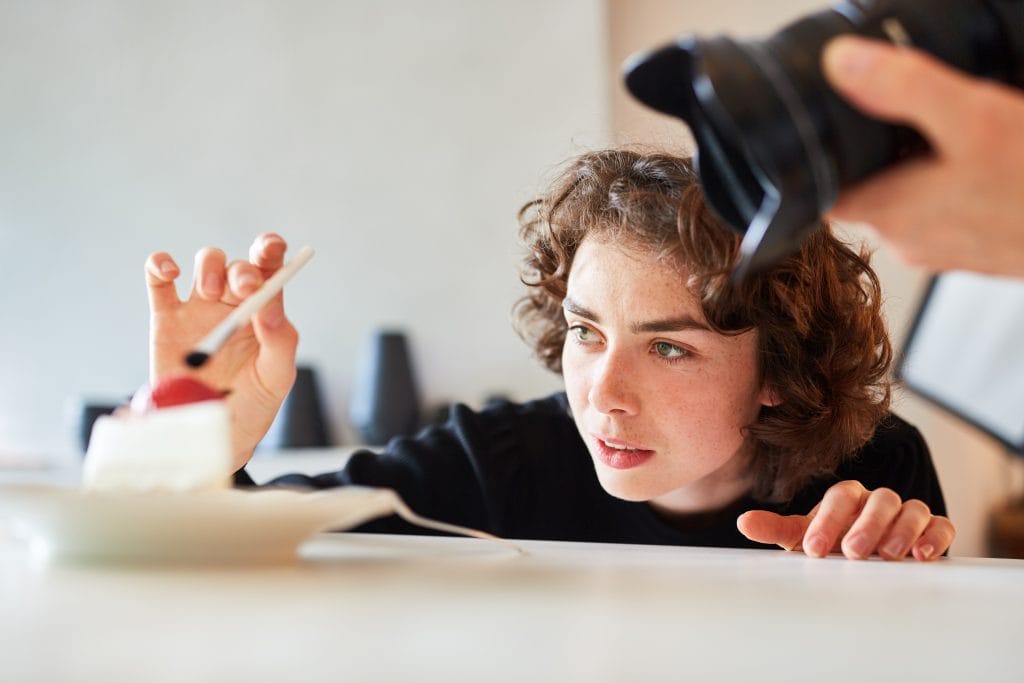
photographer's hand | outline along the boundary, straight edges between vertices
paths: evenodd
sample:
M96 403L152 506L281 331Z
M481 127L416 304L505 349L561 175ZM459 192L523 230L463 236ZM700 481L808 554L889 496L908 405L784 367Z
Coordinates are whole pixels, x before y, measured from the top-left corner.
M926 137L933 149L930 155L908 161L843 192L828 218L868 222L910 263L936 270L959 269L1024 277L1024 91L964 75L921 52L852 36L834 38L823 54L823 68L833 87L856 107L877 118L914 127Z

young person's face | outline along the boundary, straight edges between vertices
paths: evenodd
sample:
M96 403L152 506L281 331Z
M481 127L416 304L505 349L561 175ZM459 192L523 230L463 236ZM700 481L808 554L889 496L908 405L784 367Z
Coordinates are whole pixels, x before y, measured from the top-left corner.
M636 501L649 501L669 511L683 512L710 509L727 504L750 488L743 473L752 448L741 429L754 422L762 405L770 405L770 393L760 387L756 355L756 331L728 337L714 332L707 325L696 298L686 286L686 273L671 259L659 259L654 253L588 237L578 249L568 279L567 294L563 306L569 328L562 356L564 380L574 419L591 455L602 486L613 496Z

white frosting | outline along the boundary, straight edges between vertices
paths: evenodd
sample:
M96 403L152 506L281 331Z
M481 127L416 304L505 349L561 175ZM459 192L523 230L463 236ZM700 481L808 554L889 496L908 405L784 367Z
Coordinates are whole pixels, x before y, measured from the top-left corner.
M83 482L86 488L96 490L147 490L180 491L229 487L231 478L231 446L230 415L224 401L212 400L124 416L101 416L94 425L84 463Z

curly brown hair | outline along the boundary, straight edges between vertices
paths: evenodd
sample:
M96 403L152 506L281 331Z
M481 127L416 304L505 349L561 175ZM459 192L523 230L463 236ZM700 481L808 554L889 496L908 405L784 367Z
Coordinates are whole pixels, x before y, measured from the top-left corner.
M740 236L720 224L707 209L690 159L624 150L609 150L582 154L559 175L546 194L526 204L519 213L522 240L529 251L520 276L529 291L514 307L515 328L550 370L561 373L561 352L568 331L561 307L575 253L584 238L593 235L647 248L667 258L677 258L685 267L709 325L719 333L729 335L757 329L760 380L773 391L779 405L762 408L756 421L745 429L756 445L751 463L752 495L761 501L787 501L812 478L829 474L866 443L889 408L892 350L882 315L880 285L863 247L857 252L839 240L827 224L808 238L800 250L771 269L748 277L738 286L728 279L738 253Z

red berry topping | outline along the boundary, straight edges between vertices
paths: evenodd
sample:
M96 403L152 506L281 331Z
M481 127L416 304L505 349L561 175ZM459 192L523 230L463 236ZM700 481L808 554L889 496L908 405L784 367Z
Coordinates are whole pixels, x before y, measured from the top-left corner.
M223 398L226 392L215 389L191 376L183 375L167 376L159 381L151 388L149 404L153 407L161 408Z

